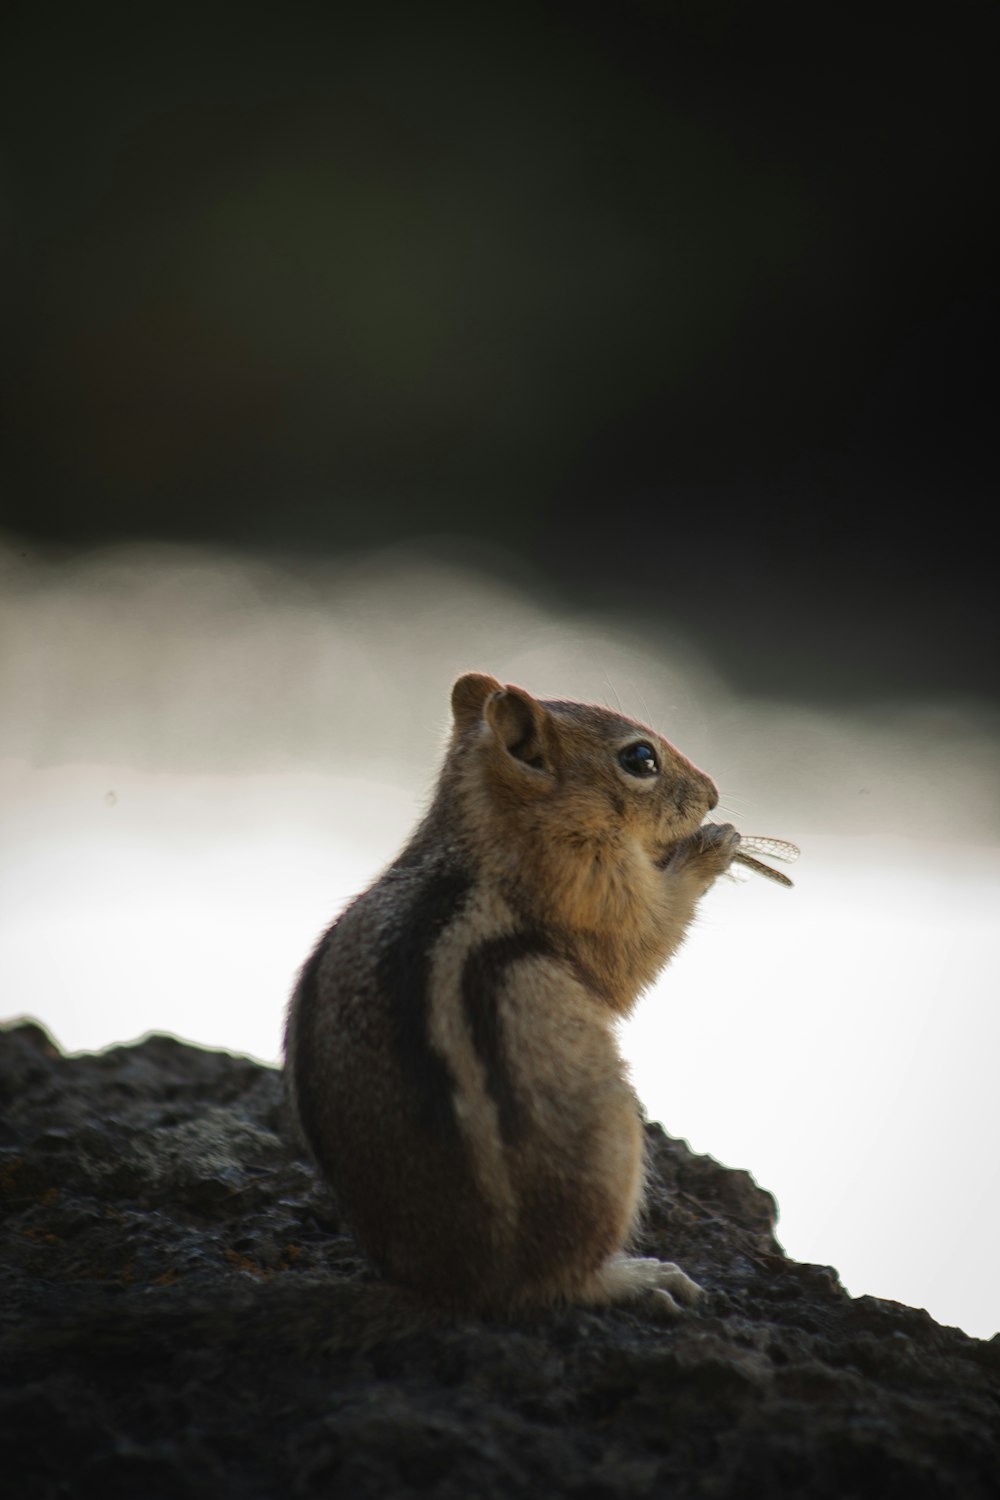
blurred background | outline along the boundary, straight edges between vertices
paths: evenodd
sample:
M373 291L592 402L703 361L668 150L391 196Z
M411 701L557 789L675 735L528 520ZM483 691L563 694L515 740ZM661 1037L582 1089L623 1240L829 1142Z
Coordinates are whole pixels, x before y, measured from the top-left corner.
M837 1266L848 1288L913 1303L982 1337L1000 1328L996 920L1000 891L994 409L998 243L992 205L998 130L986 6L959 3L932 17L630 0L612 8L539 3L526 8L371 5L350 18L334 8L20 9L3 23L0 230L3 242L0 490L0 1014L34 1014L67 1050L99 1048L155 1029L277 1061L284 999L319 930L393 855L422 809L441 752L451 678L476 667L545 695L599 699L653 724L713 774L737 826L802 844L792 893L756 879L713 889L687 945L622 1034L640 1093L654 1119L776 1192L788 1253Z

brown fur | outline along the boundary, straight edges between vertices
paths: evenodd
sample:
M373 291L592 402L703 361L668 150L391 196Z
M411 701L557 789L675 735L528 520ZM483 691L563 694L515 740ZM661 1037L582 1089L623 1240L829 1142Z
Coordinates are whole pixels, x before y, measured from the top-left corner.
M372 1257L389 1276L446 1306L486 1311L560 1300L603 1302L644 1295L668 1316L698 1296L698 1287L672 1265L624 1254L641 1207L642 1135L638 1109L612 1030L679 945L700 896L732 859L739 837L728 825L701 825L717 798L713 783L655 732L599 705L543 700L482 674L466 674L453 686L453 732L431 809L394 865L341 916L304 968L290 1006L286 1035L287 1074L304 1133ZM653 748L659 767L655 775L629 775L618 753L638 741Z

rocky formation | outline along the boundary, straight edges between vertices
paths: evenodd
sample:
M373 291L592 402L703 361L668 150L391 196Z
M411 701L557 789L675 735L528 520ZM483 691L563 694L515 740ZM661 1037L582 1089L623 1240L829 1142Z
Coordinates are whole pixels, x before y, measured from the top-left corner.
M1000 1339L982 1343L897 1303L846 1296L832 1269L789 1262L772 1236L773 1202L745 1173L726 1170L649 1126L655 1181L644 1251L676 1257L711 1293L705 1311L666 1328L630 1311L562 1311L513 1323L421 1324L367 1268L308 1164L283 1143L281 1075L251 1061L158 1036L96 1056L64 1057L39 1027L24 1023L0 1033L0 1469L11 1497L85 1497L379 1497L428 1495L463 1500L540 1496L595 1500L646 1497L901 1497L1000 1496Z

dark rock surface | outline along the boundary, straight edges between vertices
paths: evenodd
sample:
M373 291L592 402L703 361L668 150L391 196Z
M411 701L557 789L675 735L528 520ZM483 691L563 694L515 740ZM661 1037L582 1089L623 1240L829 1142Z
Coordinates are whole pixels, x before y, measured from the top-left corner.
M471 1322L392 1331L401 1304L367 1269L310 1167L283 1144L281 1076L246 1059L200 1049L160 1036L94 1056L64 1057L39 1027L25 1023L0 1033L0 1473L10 1496L190 1497L437 1496L458 1500L550 1496L613 1500L623 1497L974 1497L1000 1495L1000 1339L982 1343L897 1303L847 1296L831 1269L789 1262L772 1236L773 1202L745 1173L729 1171L649 1126L655 1184L644 1251L675 1258L710 1291L706 1310L664 1327L633 1311L571 1309L509 1324Z

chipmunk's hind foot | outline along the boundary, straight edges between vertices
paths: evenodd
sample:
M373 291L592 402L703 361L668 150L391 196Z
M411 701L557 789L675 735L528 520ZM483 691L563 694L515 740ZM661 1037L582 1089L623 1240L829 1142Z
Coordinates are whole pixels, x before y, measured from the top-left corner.
M648 1257L630 1257L620 1253L612 1257L600 1268L584 1292L582 1300L597 1304L642 1301L657 1319L671 1321L682 1316L685 1308L694 1306L704 1295L703 1289L674 1263Z

